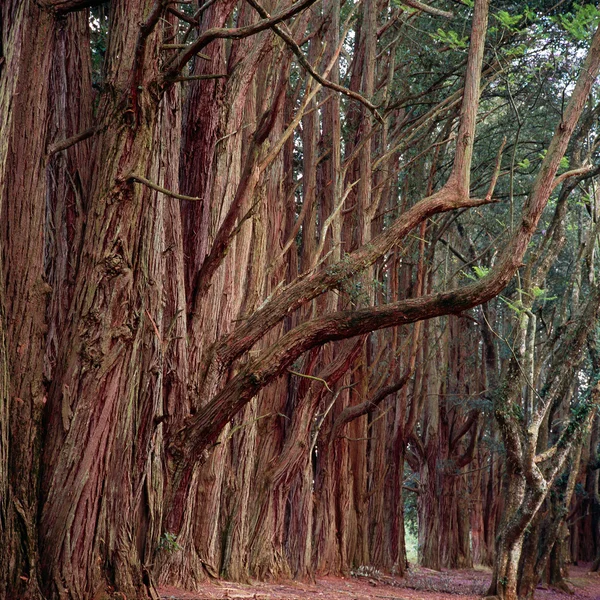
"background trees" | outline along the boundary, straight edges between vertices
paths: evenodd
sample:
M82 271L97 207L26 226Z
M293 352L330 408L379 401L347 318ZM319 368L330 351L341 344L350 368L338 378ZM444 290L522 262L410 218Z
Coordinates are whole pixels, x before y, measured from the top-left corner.
M584 435L595 414L596 350L593 330L597 308L594 259L597 228L595 79L600 58L595 8L536 3L520 14L511 3L463 3L315 2L116 2L47 1L2 4L0 192L2 200L2 335L0 341L0 525L5 543L0 590L8 597L86 598L114 592L131 597L153 597L155 580L191 586L206 576L263 577L346 571L363 564L405 572L404 493L417 493L421 563L436 568L495 562L493 593L506 598L530 594L553 547L563 542L565 508L576 491L576 469L563 470L588 458L595 469L596 442ZM590 475L588 504L597 493L597 479ZM503 506L501 485L509 489L511 504Z

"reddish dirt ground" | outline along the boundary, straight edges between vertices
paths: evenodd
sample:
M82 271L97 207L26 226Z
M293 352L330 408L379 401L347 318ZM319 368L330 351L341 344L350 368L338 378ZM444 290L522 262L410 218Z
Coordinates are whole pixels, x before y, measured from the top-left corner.
M412 570L405 580L373 573L352 578L320 577L314 582L291 581L276 583L257 582L252 584L233 583L224 581L204 584L195 592L188 592L168 587L160 588L159 592L163 600L306 600L310 599L331 600L476 600L484 595L490 580L490 572L485 570L464 570L439 572L418 568ZM600 600L600 575L588 572L589 565L571 566L568 580L573 594L538 587L535 600Z

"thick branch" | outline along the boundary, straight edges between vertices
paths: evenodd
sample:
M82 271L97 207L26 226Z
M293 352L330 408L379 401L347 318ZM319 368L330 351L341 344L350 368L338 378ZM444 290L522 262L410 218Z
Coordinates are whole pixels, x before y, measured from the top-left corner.
M593 169L593 165L588 165L582 167L565 172L555 178L553 187L556 187L567 179L573 177L579 176L583 176L590 173Z
M378 392L375 396L357 405L345 408L338 416L335 421L332 428L330 439L335 439L343 427L348 423L360 417L369 413L381 403L386 398L404 387L412 374L412 369L407 369L398 382L385 387Z
M458 442L468 433L475 423L477 423L480 413L476 411L472 411L462 426L457 432L452 435L451 440L449 446L452 451Z
M475 3L472 27L471 40L465 78L465 82L461 108L460 123L457 138L455 155L452 176L456 178L459 188L459 193L468 195L470 186L470 173L473 149L474 145L477 114L479 103L481 75L485 42L485 33L487 29L489 0L482 0Z
M540 400L532 417L530 428L537 432L548 410L561 391L568 385L574 371L582 359L589 331L596 320L600 304L600 286L597 285L577 319L577 324L575 328L554 354L547 381L542 391Z
M297 281L261 309L257 310L243 325L221 341L216 349L221 364L229 364L246 351L271 328L290 312L325 292L353 278L355 274L370 266L382 255L405 238L416 226L431 216L459 208L479 206L486 203L484 199L460 198L453 187L447 185L439 191L417 203L396 220L388 229L372 239L370 243L347 255L339 262L305 279ZM498 290L497 294L508 282L509 278Z
M106 1L104 0L40 0L39 3L41 7L52 12L58 16L61 16L71 12L74 12L101 5Z
M464 467L472 461L477 447L477 442L479 434L480 413L476 413L475 418L473 422L475 425L474 429L471 434L471 438L467 447L461 455L455 460L455 468L460 469Z
M148 39L156 27L168 3L168 0L156 0L145 21L141 23L138 37L136 45L135 54L132 71L131 92L134 109L134 114L138 115L139 111L137 104L138 93L143 81L143 71L146 47Z

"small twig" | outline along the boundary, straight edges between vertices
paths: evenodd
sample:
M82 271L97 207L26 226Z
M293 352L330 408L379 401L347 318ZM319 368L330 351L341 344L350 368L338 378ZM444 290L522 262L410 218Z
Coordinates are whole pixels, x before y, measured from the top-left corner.
M324 384L325 388L330 392L333 393L333 392L327 383L324 379L318 377L305 374L289 369L288 370L289 373L297 376L313 380L318 381Z
M344 204L351 191L360 180L360 178L350 184L345 191L340 201L325 221L321 233L319 245L315 254L315 264L312 265L311 270L314 270L317 262L324 248L328 231L334 219Z
M172 7L168 7L167 10L179 19L189 24L194 26L198 26L198 20L193 18L178 10Z
M319 417L313 432L310 447L310 455L311 457L315 448L320 430L325 420L338 398L341 392L347 389L352 389L355 384L344 386L337 390L332 400L323 413ZM324 380L314 377L304 375L302 376L322 381L330 392L332 391ZM295 374L302 375L297 373Z
M48 159L55 154L91 137L99 131L99 127L93 126L75 135L50 145L46 157Z
M163 341L156 323L152 316L148 310L149 309L145 309L145 312L151 323L154 329L156 335L158 339L163 353L164 353L165 349L165 345Z
M260 198L258 198L252 205L246 213L240 220L238 224L234 229L231 234L231 238L236 237L240 230L243 224L251 217L252 217L256 209L260 202Z
M488 191L486 195L486 201L491 201L500 172L502 155L507 140L506 136L504 136L498 152L495 168L491 179L490 184Z
M193 197L180 194L167 189L160 186L141 176L135 174L131 174L125 179L128 181L134 181L143 184L152 189L163 194L177 199L189 201L203 201L203 199L198 197Z
M162 44L161 48L166 50L173 49L184 49L189 47L188 44L166 43ZM211 56L198 52L195 56L207 60L212 60Z
M181 82L203 80L209 80L214 79L225 78L228 76L225 74L208 74L206 75L180 76L169 79L169 82Z

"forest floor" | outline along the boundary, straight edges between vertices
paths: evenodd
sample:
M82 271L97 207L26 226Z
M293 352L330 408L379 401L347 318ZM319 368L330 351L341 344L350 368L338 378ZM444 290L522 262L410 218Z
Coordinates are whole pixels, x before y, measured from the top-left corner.
M250 584L233 583L224 581L203 584L197 592L187 592L169 587L159 588L162 600L306 600L310 599L333 600L476 600L485 595L491 576L490 570L480 569L445 571L439 572L421 568L412 568L406 578L402 579L383 575L375 571L362 570L360 575L349 577L319 577L313 582L288 581L276 583L257 582ZM600 575L589 572L589 565L570 566L568 580L572 593L538 587L535 596L536 600L600 600Z

